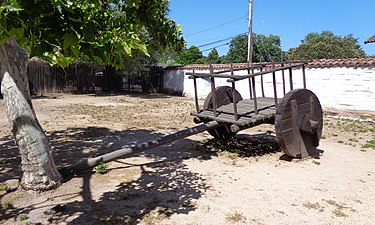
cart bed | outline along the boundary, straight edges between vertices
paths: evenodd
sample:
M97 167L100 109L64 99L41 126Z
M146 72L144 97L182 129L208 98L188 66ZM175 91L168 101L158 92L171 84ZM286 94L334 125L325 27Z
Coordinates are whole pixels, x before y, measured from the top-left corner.
M259 124L268 121L273 120L275 116L276 111L275 102L275 98L262 97L258 97L257 102L258 114L255 114L254 105L254 100L247 99L239 101L237 105L238 120L236 122L234 114L233 103L219 107L216 111L217 115L215 118L213 109L206 109L202 110L198 113L192 113L190 114L206 120L208 119L226 123L235 124L241 126L248 126L254 124Z

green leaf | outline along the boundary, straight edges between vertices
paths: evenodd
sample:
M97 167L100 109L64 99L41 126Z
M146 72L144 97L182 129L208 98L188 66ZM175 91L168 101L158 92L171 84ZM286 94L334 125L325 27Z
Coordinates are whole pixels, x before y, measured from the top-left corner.
M64 35L63 50L66 51L71 50L74 54L75 55L79 54L78 53L78 38L76 34L77 33L69 32L71 33L67 33Z
M12 28L9 32L9 37L13 37L17 40L18 39L22 39L22 38L24 34L24 29L22 28Z
M24 10L22 8L16 0L10 0L0 7L0 14L4 14L3 15L5 18L9 13L14 12L20 11ZM5 13L2 12L6 11L5 12Z
M145 55L150 56L150 55L148 51L147 46L144 44L142 44L138 46L138 49L142 51Z
M123 48L123 50L127 53L125 54L131 55L131 49L129 45L125 42L122 42L121 44Z
M7 10L10 12L19 11L23 10L22 8L16 0L13 0L9 1L10 5L9 5Z

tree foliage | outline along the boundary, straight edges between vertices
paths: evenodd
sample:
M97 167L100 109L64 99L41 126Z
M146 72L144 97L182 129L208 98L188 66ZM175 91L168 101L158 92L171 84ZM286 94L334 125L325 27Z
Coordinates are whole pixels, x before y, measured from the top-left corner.
M209 53L207 57L207 60L206 61L211 64L216 64L220 63L220 58L217 50L215 49L217 48L213 48Z
M262 34L255 34L253 37L253 62L279 62L283 60L282 56L281 41L279 36L273 35L266 36Z
M252 58L253 62L264 62L281 61L282 59L281 41L279 36L273 35L266 36L262 34L257 34L253 33L253 53ZM234 63L247 62L248 46L248 35L243 34L236 37L231 40L228 53L226 59L226 63Z
M354 38L352 34L343 37L335 35L332 31L324 31L321 33L310 33L306 35L304 39L298 47L289 49L288 54L288 58L292 60L296 60L305 59L309 60L316 59L326 59L347 58L351 58L366 57L366 53L363 50L358 43L358 39Z
M178 63L183 65L192 64L203 64L204 62L202 53L199 49L199 48L193 45L181 52L178 58Z
M169 0L111 0L105 1L97 0L9 0L2 3L0 9L0 45L11 38L15 38L19 44L27 50L30 56L38 56L47 60L52 64L67 65L75 59L86 57L97 63L121 67L125 57L132 55L132 50L137 50L147 55L151 51L169 48L180 50L184 47L184 41L181 36L181 27L167 17Z
M233 38L230 43L228 52L225 61L226 59L225 63L237 63L246 62L247 60L247 54L248 50L247 45L248 47L247 38L248 38L247 35L243 34L245 35L240 35Z

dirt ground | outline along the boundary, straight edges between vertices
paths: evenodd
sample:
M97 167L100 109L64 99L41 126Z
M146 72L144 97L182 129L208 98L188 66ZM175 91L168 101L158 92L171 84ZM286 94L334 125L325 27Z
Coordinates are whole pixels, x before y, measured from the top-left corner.
M274 129L272 125L262 125L242 132L233 140L225 142L212 139L206 132L127 158L108 163L106 173L100 174L94 169L66 178L60 187L54 190L41 193L21 190L17 184L21 176L19 152L13 142L4 112L4 104L0 102L0 224L7 224L260 224L372 224L375 217L375 142L375 123L337 117L341 115L371 119L375 114L368 112L351 113L338 111L325 116L323 135L319 149L324 151L319 159L283 160L273 133ZM92 157L128 146L138 142L145 141L194 125L189 113L195 109L193 99L163 95L55 95L35 98L33 102L38 117L49 138L56 164L60 168L77 162L83 158Z

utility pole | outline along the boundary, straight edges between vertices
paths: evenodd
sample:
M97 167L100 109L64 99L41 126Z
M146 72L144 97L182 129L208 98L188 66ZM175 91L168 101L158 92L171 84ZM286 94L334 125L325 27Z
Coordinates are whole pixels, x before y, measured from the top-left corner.
M249 0L249 11L248 16L249 24L248 41L248 53L247 58L248 64L252 66L252 56L253 48L252 43L253 45L252 34L252 23L253 5L253 0Z

